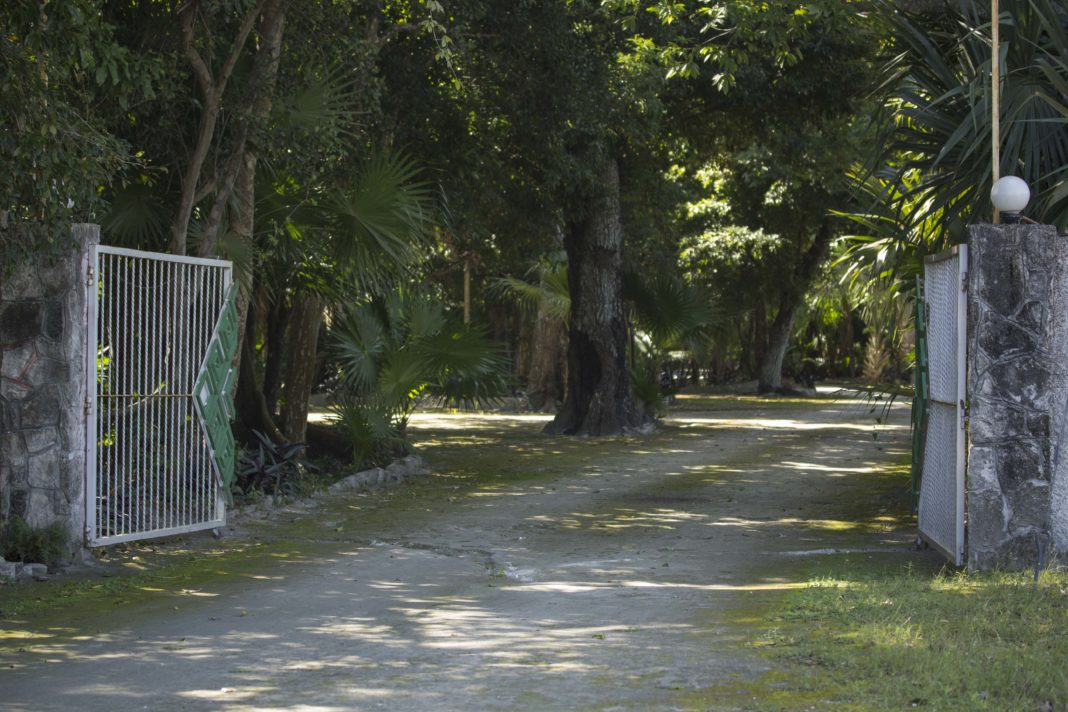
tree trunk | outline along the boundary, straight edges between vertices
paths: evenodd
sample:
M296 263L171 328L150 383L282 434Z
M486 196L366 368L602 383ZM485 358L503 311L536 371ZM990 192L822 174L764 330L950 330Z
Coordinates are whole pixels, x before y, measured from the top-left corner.
M253 243L255 212L255 181L257 158L253 150L249 149L246 140L251 135L251 128L262 126L270 115L278 72L287 0L261 0L256 7L263 9L258 22L259 44L252 68L252 104L244 123L241 142L236 150L240 151L239 169L232 176L233 183L223 191L229 200L231 192L236 193L237 204L230 221L231 229L244 244L251 247ZM236 277L241 286L236 299L239 338L234 363L244 363L241 358L254 279L251 265L246 265L246 269L238 271ZM200 246L201 256L215 252L218 239L218 224L213 233L206 235Z
M571 299L569 331L567 392L564 404L544 432L574 435L605 435L618 434L641 426L647 421L633 398L626 362L627 331L622 294L622 231L618 166L614 158L609 158L602 167L604 179L603 193L595 198L589 210L580 220L568 222L565 244L569 262L568 277Z
M817 275L820 266L827 253L833 233L831 228L830 217L825 217L812 243L803 255L796 268L793 277L780 293L778 313L769 330L767 348L761 360L758 373L758 392L763 393L782 391L782 365L792 332L793 324L803 298Z
M305 442L310 396L317 370L318 335L323 313L323 303L317 295L297 292L293 297L292 320L287 328L286 349L287 359L285 367L284 392L284 402L281 414L281 430L288 442Z
M289 321L290 309L286 303L283 295L277 295L267 312L264 333L264 341L266 356L264 367L263 392L268 410L273 413L277 412L283 378L282 374L285 352L285 337L286 325Z
M564 392L567 351L567 332L564 324L550 315L544 306L539 306L531 339L529 363L526 371L527 393L532 409L543 410L555 409L557 403L562 399Z
M776 392L782 390L782 365L790 340L794 321L801 302L799 298L792 298L784 294L779 307L778 312L768 331L768 340L764 355L759 365L758 378L758 393Z
M275 423L273 417L264 400L262 389L258 386L255 360L251 350L245 349L240 353L239 372L235 401L235 405L239 421L248 431L257 430L265 434L277 443L282 443L285 439ZM246 336L246 340L252 340L254 336ZM251 332L251 321L248 328Z

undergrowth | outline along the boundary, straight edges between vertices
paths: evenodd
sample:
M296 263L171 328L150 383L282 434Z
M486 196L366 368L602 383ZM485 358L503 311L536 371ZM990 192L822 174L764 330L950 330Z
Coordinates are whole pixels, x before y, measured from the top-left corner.
M43 563L51 567L57 566L68 552L68 534L61 522L55 522L46 527L38 528L32 527L20 517L13 517L9 522L0 526L0 556L6 560L28 563Z
M834 557L806 589L791 593L780 611L772 617L772 626L754 645L775 651L772 655L807 670L789 683L803 697L815 692L836 709L1025 710L1068 710L1068 577L1068 570L1044 571L1036 587L1031 573L968 574L943 570L935 574L915 571L911 566L883 572L864 562Z

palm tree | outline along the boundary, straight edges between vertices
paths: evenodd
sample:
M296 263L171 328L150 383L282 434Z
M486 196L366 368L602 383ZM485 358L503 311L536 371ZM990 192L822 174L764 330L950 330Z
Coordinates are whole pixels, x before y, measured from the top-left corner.
M319 336L325 313L375 293L388 291L408 276L428 251L432 222L437 209L432 189L418 178L418 166L401 154L379 153L365 161L347 188L308 193L283 180L275 180L260 192L261 233L257 237L266 243L258 265L257 293L249 323L254 338L262 331L259 365L249 348L244 355L239 390L239 412L248 428L264 431L279 441L302 442L305 438L309 396L319 373ZM280 415L275 419L274 402L281 401Z
M469 406L488 403L507 392L507 363L498 345L488 339L482 329L450 318L440 300L425 294L400 289L348 306L339 315L331 331L333 353L342 379L334 409L340 426L352 442L355 460L360 462L388 452L404 438L408 420L415 406L425 397L443 402Z
M894 271L906 282L922 262L922 256L966 240L968 224L988 217L992 171L990 83L991 68L990 21L978 3L965 2L932 16L904 12L895 4L883 1L878 4L893 36L892 57L886 66L886 103L877 121L884 127L884 138L870 168L854 174L864 210L853 216L864 229L848 258L867 267L869 278L880 278ZM1017 175L1029 183L1034 197L1027 214L1040 221L1068 227L1068 51L1068 9L1054 0L1002 0L1001 28L1003 73L1000 174Z

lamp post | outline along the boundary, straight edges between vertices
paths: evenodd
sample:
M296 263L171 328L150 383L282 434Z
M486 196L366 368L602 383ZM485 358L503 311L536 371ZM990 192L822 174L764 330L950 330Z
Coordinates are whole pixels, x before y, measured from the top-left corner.
M1016 223L1021 222L1021 212L1029 202L1030 196L1030 190L1026 182L1017 176L1006 176L996 181L992 187L990 197L995 209L995 216L1000 212L1005 223Z
M991 107L992 129L992 185L997 183L1000 178L1000 33L999 0L991 0ZM999 210L996 206L993 216L993 224L999 223Z

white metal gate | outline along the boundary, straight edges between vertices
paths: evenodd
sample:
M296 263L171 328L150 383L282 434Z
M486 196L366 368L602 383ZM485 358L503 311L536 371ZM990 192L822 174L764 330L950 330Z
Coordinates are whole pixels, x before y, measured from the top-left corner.
M86 511L86 536L92 546L212 528L224 523L225 507L211 447L193 400L194 385L204 363L232 278L231 262L183 257L97 245L90 253L90 285L95 288L95 299L89 298Z
M967 246L962 245L925 259L925 298L927 306L927 335L929 354L930 395L918 514L920 535L930 544L941 551L958 566L962 564L965 554L965 437L967 281Z

